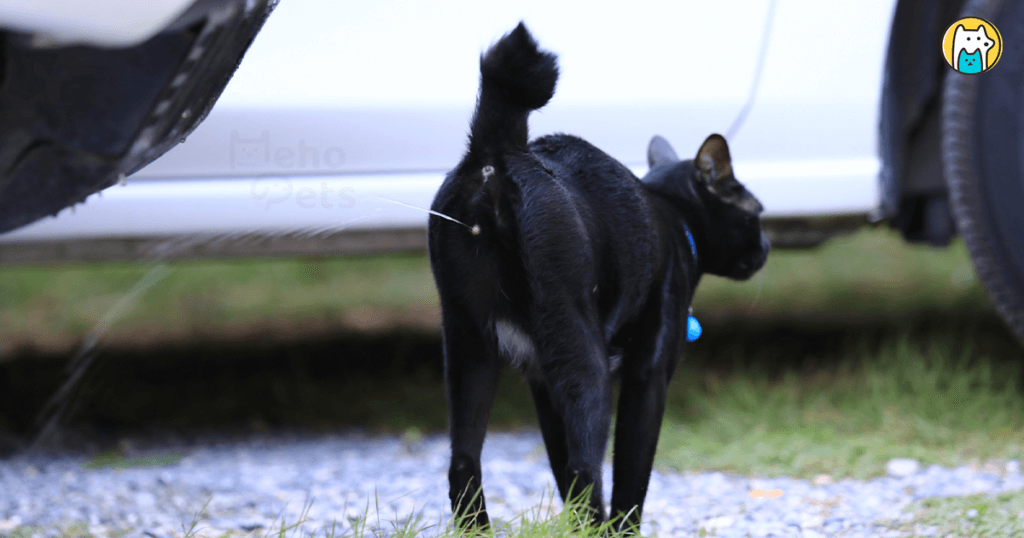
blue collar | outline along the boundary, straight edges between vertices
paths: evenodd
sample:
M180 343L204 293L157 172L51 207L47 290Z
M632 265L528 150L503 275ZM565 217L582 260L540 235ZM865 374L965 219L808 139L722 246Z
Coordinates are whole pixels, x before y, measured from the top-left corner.
M692 313L692 304L688 310L687 329L687 341L692 342L699 338L702 332L702 327ZM694 239L686 223L683 221L682 223L688 240L695 263L697 262L697 251Z
M691 250L693 257L696 262L697 259L697 251L694 239L686 223L682 222Z

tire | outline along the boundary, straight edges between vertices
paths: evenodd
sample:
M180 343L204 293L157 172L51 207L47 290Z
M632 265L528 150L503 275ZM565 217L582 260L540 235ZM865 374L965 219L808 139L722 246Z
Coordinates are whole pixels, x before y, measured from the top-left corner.
M84 201L87 196L110 186L156 159L185 138L205 117L222 92L254 38L275 5L277 0L197 0L179 19L141 45L118 49L78 46L48 48L35 46L31 36L0 31L0 234Z
M1020 341L1024 344L1024 0L971 0L964 6L963 15L982 18L994 24L1003 36L1004 52L999 63L990 70L978 75L966 75L950 71L944 81L942 111L942 160L957 230L964 240L977 273L992 303Z

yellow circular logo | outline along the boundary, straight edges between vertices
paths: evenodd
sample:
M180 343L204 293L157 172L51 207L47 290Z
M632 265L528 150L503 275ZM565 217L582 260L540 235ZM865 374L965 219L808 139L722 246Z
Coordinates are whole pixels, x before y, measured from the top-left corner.
M1003 44L1001 34L993 24L983 19L974 17L967 17L955 21L945 32L942 43L942 51L947 64L960 73L969 74L977 74L987 71L997 64L1002 54Z

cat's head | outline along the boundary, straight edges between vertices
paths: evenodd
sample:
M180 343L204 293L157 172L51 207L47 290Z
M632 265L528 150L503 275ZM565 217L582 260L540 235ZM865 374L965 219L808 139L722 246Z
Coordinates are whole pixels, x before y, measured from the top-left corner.
M680 160L667 141L658 135L653 138L648 149L649 172L642 180L651 191L662 195L677 207L681 216L699 237L698 257L704 270L710 273L739 280L747 279L763 266L771 247L762 230L760 218L764 206L734 177L729 149L725 139L716 133L704 141L693 160Z
M962 51L958 60L959 64L958 69L967 72L976 72L981 70L981 59L982 52L979 50L972 53L967 53L966 51Z
M980 26L975 30L967 30L962 23L954 30L954 54L962 50L971 53L978 51L987 51L995 45L995 41L988 37L984 26Z

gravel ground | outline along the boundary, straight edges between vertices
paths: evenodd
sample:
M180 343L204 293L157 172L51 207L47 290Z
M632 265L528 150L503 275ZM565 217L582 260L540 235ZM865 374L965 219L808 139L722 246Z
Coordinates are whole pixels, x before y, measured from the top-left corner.
M418 442L355 433L321 436L276 433L179 447L169 452L185 456L177 463L158 467L83 469L89 458L83 455L43 456L18 455L0 462L0 537L21 526L36 527L35 536L60 536L55 526L87 521L87 530L95 536L178 536L208 501L197 530L218 537L225 531L251 531L297 521L308 498L313 500L303 529L307 533L327 528L336 520L338 535L350 531L348 518L368 513L371 528L379 521L384 530L413 513L422 513L424 525L448 522L446 469L449 450L445 436L429 436ZM654 472L644 512L643 535L690 537L710 530L720 537L770 536L835 537L886 536L875 520L900 517L901 508L922 497L994 493L1024 488L1019 462L1009 462L1004 469L920 467L914 460L895 460L889 464L890 476L869 481L812 482L788 478L758 479L715 473ZM484 448L484 486L491 517L506 521L527 510L547 506L554 487L539 432L491 433ZM610 468L606 465L606 484L610 484ZM152 452L135 449L135 456Z

